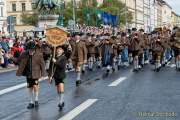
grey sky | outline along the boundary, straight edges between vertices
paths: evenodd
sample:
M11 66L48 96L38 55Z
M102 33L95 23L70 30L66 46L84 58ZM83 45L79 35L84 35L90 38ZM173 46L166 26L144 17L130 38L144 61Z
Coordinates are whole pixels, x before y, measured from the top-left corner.
M164 0L173 8L173 12L174 10L179 16L180 14L180 7L179 9L180 5L180 0Z

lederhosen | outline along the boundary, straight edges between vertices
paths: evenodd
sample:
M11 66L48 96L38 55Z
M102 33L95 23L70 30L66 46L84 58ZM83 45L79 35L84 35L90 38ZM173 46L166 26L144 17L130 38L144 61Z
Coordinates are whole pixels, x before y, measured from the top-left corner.
M34 85L38 85L39 83L37 79L33 79L32 76L32 55L28 55L28 60L25 68L23 72L23 73L26 77L27 83L27 87L30 88L34 86Z

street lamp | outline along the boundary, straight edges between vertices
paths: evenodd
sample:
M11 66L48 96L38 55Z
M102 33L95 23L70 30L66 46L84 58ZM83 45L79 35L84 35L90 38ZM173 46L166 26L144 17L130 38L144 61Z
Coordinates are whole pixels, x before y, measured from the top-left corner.
M75 31L76 23L76 19L75 10L76 6L75 8L76 5L75 0L72 0L73 6L73 22L74 20L73 28L73 32Z
M125 0L125 25L127 30L127 11L126 13L127 9L127 3L126 2L128 1Z
M61 0L59 5L58 6L60 7L60 11L58 20L57 25L62 26L63 28L64 24L64 15L63 11L65 8L65 1L63 0ZM59 3L59 2L58 1L58 3Z

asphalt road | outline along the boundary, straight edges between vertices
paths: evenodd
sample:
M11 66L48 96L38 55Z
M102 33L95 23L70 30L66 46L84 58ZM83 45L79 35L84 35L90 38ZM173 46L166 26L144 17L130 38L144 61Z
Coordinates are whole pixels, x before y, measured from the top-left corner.
M40 81L39 109L35 110L36 109L30 110L26 109L28 102L27 90L25 86L9 92L6 91L4 94L0 95L0 120L71 120L69 119L78 120L180 120L180 72L176 72L173 65L168 66L164 68L158 73L153 71L153 67L148 65L144 69L137 73L132 72L132 67L124 68L119 71L110 74L108 77L104 76L104 70L97 70L93 72L86 72L83 76L83 84L79 87L75 87L75 76L74 72L69 72L67 76L68 76L65 82L65 105L64 109L60 112L57 107L58 101L56 90L54 84L50 85L47 80ZM4 73L0 73L0 93L4 90L25 83L26 81L24 77L19 77L21 78L15 76L15 71Z

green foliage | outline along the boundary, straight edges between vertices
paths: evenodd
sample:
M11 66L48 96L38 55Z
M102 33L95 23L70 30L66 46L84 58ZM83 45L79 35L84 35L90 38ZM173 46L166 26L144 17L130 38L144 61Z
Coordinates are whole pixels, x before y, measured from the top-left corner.
M36 13L31 14L27 14L23 13L21 16L21 20L24 25L29 25L36 26L38 23L38 18L39 20L38 16L40 16Z
M131 23L133 18L132 14L125 5L125 3L124 5L121 1L113 0L104 0L103 4L99 6L100 9L104 11L112 14L117 16L117 24L124 24L125 26L126 22L127 20L127 23ZM110 6L112 7L109 7Z
M117 16L117 24L125 24L126 22L131 23L132 19L133 19L132 14L125 6L121 1L115 0L105 0L102 2L104 3L99 6L97 0L81 0L77 3L76 10L76 22L81 23L79 24L93 25L93 26L97 25L99 21L96 20L98 20L96 11L99 10L101 10L112 14ZM72 20L73 18L73 8L72 1L68 2L66 2L65 7L65 9L61 9L59 6L55 7L47 12L47 9L46 11L42 9L40 12L40 13L45 15L48 14L63 14L64 16L64 24L66 25L68 24L68 20Z

